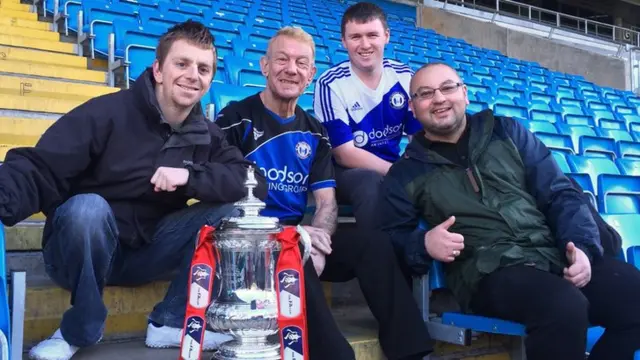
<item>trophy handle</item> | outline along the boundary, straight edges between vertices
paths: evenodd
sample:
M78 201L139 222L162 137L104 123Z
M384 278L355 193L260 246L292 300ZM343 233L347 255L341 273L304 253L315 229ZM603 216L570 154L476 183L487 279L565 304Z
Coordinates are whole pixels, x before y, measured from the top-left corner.
M302 259L302 263L305 264L309 257L310 257L312 245L311 243L311 239L309 234L301 225L297 225L296 229L300 236L299 238L303 245L304 249L304 251Z

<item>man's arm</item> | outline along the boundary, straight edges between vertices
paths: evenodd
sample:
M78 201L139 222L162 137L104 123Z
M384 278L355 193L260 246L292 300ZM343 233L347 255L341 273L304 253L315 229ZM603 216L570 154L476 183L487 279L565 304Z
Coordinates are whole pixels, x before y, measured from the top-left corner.
M426 274L430 268L432 260L428 254L425 245L425 236L428 229L420 228L419 224L421 215L419 210L415 207L404 187L397 178L398 174L389 173L384 179L380 191L379 201L377 205L378 221L381 230L389 234L393 244L396 249L401 249L406 262L416 274Z
M496 121L501 121L506 131L517 147L525 167L527 187L528 191L536 200L537 207L545 214L548 223L555 236L557 245L561 251L565 252L567 243L572 242L586 254L591 259L602 256L602 249L598 236L598 229L586 203L582 200L582 195L560 169L556 163L550 151L536 136L515 120L506 118L496 118Z
M6 226L12 226L39 211L48 212L61 204L67 196L70 186L70 181L87 168L93 159L101 154L110 136L111 122L106 119L96 119L90 115L93 111L91 101L76 108L56 121L50 128L46 130L35 146L12 149L7 154L4 162L0 168L0 219Z
M335 195L335 190L332 186L327 188L323 188L313 191L316 207L311 226L323 229L328 235L333 235L337 226L338 207Z
M189 166L189 177L186 187L186 195L205 202L226 203L235 202L246 196L245 181L248 167L256 165L245 159L238 148L229 144L226 139L224 134L216 124L210 123L209 127L212 141L212 147L209 156L209 161ZM259 185L255 188L255 196L263 200L266 199L267 193L266 181L260 170L254 172Z
M327 131L333 149L333 153L338 164L348 168L363 168L370 169L385 175L392 164L365 150L357 148L354 144L352 131L349 125L349 117L343 100L322 78L317 81L314 93L314 112Z

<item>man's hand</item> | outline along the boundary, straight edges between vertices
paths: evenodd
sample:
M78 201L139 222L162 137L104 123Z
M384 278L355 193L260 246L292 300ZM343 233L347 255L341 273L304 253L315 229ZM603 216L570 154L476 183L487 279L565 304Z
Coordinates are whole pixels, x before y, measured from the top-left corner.
M313 263L315 269L318 276L320 276L322 273L326 264L326 258L324 254L314 247L313 247L311 251L311 259Z
M311 226L302 226L309 234L311 239L312 247L312 255L315 248L319 252L323 255L330 255L332 251L331 246L331 237L324 229Z
M569 242L566 247L566 256L569 263L569 267L564 269L564 278L568 280L579 288L581 288L588 284L591 278L591 265L588 257L581 249L577 248L573 242Z
M189 170L181 168L163 167L159 167L151 178L150 182L155 186L154 189L156 192L165 191L172 192L176 190L178 186L182 186L187 184L189 177Z
M448 230L455 222L455 217L451 216L450 218L427 232L425 235L424 241L426 250L433 259L444 262L453 262L457 256L459 256L464 247L464 237L460 234L448 232Z

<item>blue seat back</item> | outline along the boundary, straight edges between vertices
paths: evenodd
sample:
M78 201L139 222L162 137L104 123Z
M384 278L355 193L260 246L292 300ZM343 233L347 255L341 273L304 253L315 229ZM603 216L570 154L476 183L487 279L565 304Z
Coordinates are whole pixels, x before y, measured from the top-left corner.
M577 173L588 174L590 177L593 189L598 189L597 183L598 175L603 174L620 174L620 172L613 161L607 158L571 155L567 155L567 161L573 173Z
M214 105L214 112L215 116L225 107L232 102L239 101L254 94L258 93L261 89L253 87L249 87L235 86L227 84L223 84L213 83L210 92L212 97L211 101Z
M640 214L640 178L629 175L623 175L601 174L598 178L598 208L600 212L610 214L620 214L633 213Z
M619 233L622 239L622 248L626 253L627 262L633 265L640 270L640 214L602 214L603 219Z
M638 160L634 158L620 158L615 160L616 164L620 170L621 174L628 175L640 176L640 159Z

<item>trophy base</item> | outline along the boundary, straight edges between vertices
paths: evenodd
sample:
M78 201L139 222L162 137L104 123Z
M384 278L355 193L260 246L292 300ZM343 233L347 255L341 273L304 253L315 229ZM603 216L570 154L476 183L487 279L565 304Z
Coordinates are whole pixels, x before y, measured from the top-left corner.
M218 351L213 356L210 360L229 360L246 359L259 360L257 359L266 360L280 360L280 343L241 343L237 340L232 340L221 345Z

